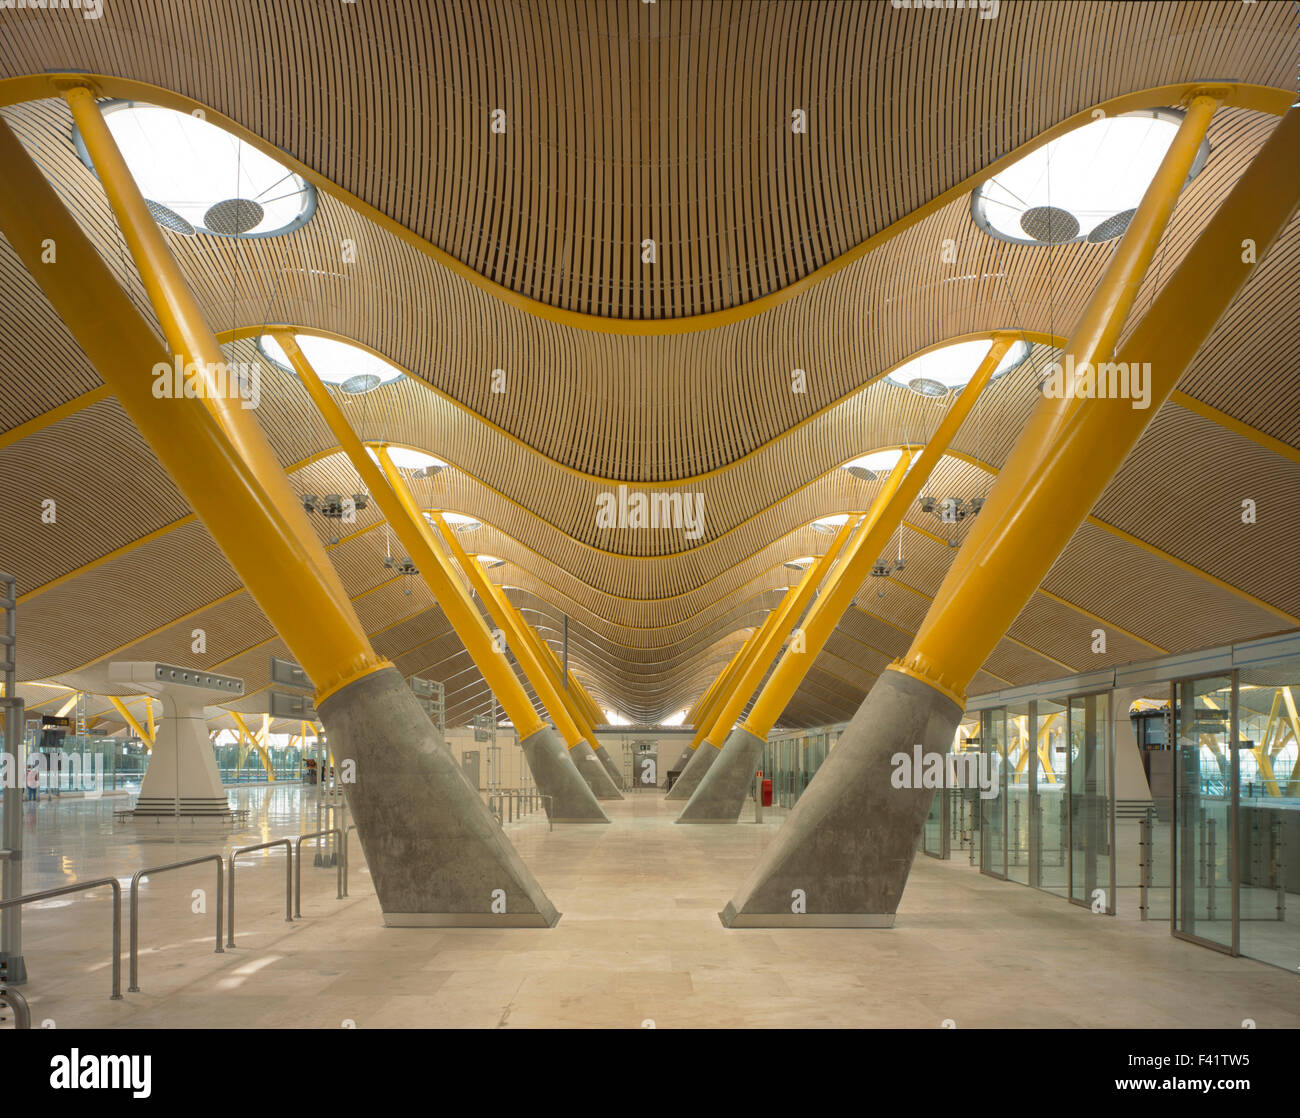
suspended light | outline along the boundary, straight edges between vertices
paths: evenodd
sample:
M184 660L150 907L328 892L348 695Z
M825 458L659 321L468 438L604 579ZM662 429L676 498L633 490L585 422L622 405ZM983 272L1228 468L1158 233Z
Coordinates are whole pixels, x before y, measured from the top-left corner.
M1086 241L1097 244L1122 236L1176 133L1184 115L1178 109L1158 108L1100 118L1073 130L1026 155L979 186L972 194L972 216L979 226L995 238L1022 244L1051 245ZM1202 141L1187 181L1198 175L1209 156L1209 143Z

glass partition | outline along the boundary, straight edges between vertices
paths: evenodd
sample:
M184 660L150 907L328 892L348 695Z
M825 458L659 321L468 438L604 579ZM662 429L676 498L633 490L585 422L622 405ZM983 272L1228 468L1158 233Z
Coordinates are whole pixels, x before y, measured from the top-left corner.
M1022 884L1029 884L1029 829L1030 808L1029 793L1031 774L1029 764L1033 753L1030 734L1030 704L1022 703L1006 707L1005 776L1003 786L1006 803L1006 878Z
M1005 769L1004 760L1007 736L1007 713L1005 708L995 708L982 712L978 778L967 777L968 792L973 792L978 799L981 835L980 850L980 865L982 872L1000 878L1006 878L1006 797L1004 793Z
M1233 945L1232 896L1232 795L1233 773L1229 748L1232 706L1232 681L1229 675L1179 681L1175 686L1175 719L1173 885L1173 933L1230 951Z
M1238 727L1236 756L1239 794L1237 814L1239 954L1287 968L1293 973L1300 971L1300 845L1300 769L1297 765L1297 750L1300 739L1300 657L1267 666L1242 669L1238 675L1237 711Z
M1114 913L1113 847L1111 799L1112 777L1110 738L1110 692L1070 697L1068 707L1069 765L1069 858L1070 900L1099 912Z
M1066 896L1068 883L1067 849L1069 832L1067 784L1069 760L1066 728L1065 705L1051 699L1039 699L1034 702L1035 716L1033 721L1034 751L1032 760L1030 817L1031 825L1030 884L1060 896Z

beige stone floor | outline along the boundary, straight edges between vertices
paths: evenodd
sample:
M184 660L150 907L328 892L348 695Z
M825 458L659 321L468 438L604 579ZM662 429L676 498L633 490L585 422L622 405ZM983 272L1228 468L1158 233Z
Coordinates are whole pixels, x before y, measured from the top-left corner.
M1026 887L985 878L963 861L941 863L919 856L893 930L726 930L716 916L785 815L728 827L673 826L677 807L655 793L639 793L608 807L613 825L556 827L528 820L507 830L563 917L550 931L385 929L355 841L350 899L335 900L333 871L305 868L302 921L283 922L283 855L254 856L240 872L238 948L214 954L212 896L206 916L192 913L194 888L212 888L211 870L183 871L146 883L142 920L141 992L109 1001L107 895L65 900L29 913L24 932L33 1019L65 1027L500 1027L914 1027L1044 1027L1239 1028L1247 1017L1261 1027L1300 1027L1300 977L1172 939L1165 924L1102 917ZM42 805L29 847L28 890L109 873L128 879L132 870L221 848L221 838L112 824L111 803ZM254 812L254 826L235 838L244 843L315 828L311 789L279 788L241 791Z

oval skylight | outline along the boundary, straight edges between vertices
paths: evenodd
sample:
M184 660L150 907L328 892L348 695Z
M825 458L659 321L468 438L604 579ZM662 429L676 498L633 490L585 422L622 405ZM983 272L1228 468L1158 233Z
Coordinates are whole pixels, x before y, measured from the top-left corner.
M997 238L1023 244L1064 244L1087 240L1098 244L1123 234L1181 123L1182 112L1161 107L1097 119L1033 151L979 186L972 194L972 217L984 230ZM1209 157L1208 142L1202 142L1187 181L1195 177Z
M818 519L812 522L812 527L817 530L823 532L832 532L845 524L849 518L847 514L838 514Z
M993 344L990 339L977 339L970 341L954 343L913 358L887 375L885 379L890 383L904 387L910 387L924 395L942 395L966 385ZM1018 366L1028 354L1029 348L1024 341L1015 341L999 364L991 379L997 379Z
M468 515L452 512L443 512L442 517L446 523L458 532L472 531L481 525L480 521Z
M843 464L842 468L859 480L868 481L877 480L892 471L901 456L901 449L876 451Z
M322 382L338 386L346 392L357 394L399 379L404 375L402 371L383 359L360 347L333 339L306 334L296 334L295 340L315 372ZM268 334L257 339L257 346L267 359L286 371L293 371L287 355L276 339ZM395 461L398 448L391 448Z
M489 569L497 567L505 563L503 558L489 554L480 554L475 557L483 567Z
M425 475L431 472L435 472L446 467L446 463L432 455L421 451L400 447L390 446L386 448L390 459L397 468Z
M264 237L287 233L303 225L313 214L317 198L311 184L262 151L221 128L197 116L146 103L120 100L100 105L107 124L156 221L165 228L188 236L198 232L235 237ZM95 170L77 129L73 130L73 142L84 164Z

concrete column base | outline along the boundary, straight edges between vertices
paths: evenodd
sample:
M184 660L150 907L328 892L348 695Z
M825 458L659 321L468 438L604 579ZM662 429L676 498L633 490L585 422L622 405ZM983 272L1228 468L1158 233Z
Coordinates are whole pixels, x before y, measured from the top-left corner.
M676 822L681 823L712 823L735 824L738 820L760 759L765 741L737 725L732 731L714 763L706 771Z
M569 749L570 758L596 798L600 800L619 800L623 798L616 785L605 769L596 753L584 739Z
M603 745L599 745L593 750L602 766L613 782L616 788L621 791L625 786L623 777L616 764Z
M896 913L935 789L917 787L919 774L911 772L915 747L920 746L925 771L929 757L949 752L962 708L930 686L899 671L885 670L747 880L719 916L727 927L889 927ZM906 787L895 785L899 774L907 775ZM906 765L895 764L899 755L907 757Z
M608 823L609 819L600 807L595 795L562 741L551 727L545 727L520 742L538 791L542 794L552 797L551 820L556 823Z
M688 746L684 748L683 752L676 762L669 771L676 771L681 773L694 755L693 751Z
M385 920L419 918L434 924L480 927L552 927L560 916L475 791L470 786L401 674L391 666L356 680L325 699L318 707Z
M706 773L712 765L720 751L706 741L699 745L680 776L666 796L666 800L688 800Z

